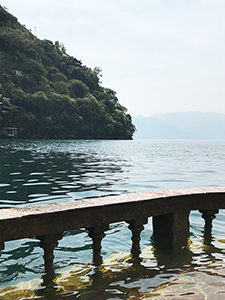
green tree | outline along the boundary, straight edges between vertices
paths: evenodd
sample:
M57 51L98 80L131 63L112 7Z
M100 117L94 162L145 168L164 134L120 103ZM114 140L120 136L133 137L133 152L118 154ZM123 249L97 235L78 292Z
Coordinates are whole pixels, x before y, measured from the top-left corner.
M53 89L56 90L54 91L60 94L68 95L69 93L69 88L68 84L63 81L59 82L55 82L53 85Z
M89 89L83 82L79 80L74 79L69 82L69 89L71 97L79 98L83 98L89 91Z

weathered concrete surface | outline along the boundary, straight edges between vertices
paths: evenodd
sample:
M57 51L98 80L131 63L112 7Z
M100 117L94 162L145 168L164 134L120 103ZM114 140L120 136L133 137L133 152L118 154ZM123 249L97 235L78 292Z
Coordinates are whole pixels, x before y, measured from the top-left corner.
M159 249L157 250L163 249L164 252L178 251L187 245L189 234L189 216L190 210L179 210L175 208L174 209L173 213L165 214L166 215L153 216L153 233L155 241L155 246Z
M25 207L19 207L0 210L0 242L29 237L34 237L63 232L69 230L81 228L88 228L120 221L129 221L154 216L169 214L175 211L177 216L182 215L182 211L198 210L225 209L225 188L199 188L195 189L172 190L148 192L106 197L48 204Z

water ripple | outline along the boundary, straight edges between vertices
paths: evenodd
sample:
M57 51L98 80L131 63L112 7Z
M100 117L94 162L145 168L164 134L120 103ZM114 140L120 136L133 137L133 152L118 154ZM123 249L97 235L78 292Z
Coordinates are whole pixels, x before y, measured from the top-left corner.
M102 141L30 140L26 141L14 140L0 140L0 158L4 157L4 163L0 167L0 208L7 208L34 205L42 203L50 203L134 192L169 189L223 186L224 182L225 141L157 141L151 140L117 141ZM108 280L102 295L106 293L106 299L123 297L127 299L136 297L140 299L170 295L184 299L202 296L198 286L210 297L220 294L223 300L224 292L223 283L225 254L224 225L224 211L220 211L213 223L213 239L209 248L205 245L203 239L203 233L204 223L199 212L193 210L190 217L190 232L192 242L188 254L179 261L179 257L160 257L154 249L151 237L152 233L151 218L142 233L141 238L142 262L136 270L132 264L130 255L131 241L131 233L125 222L112 224L102 243L104 279ZM43 270L42 251L37 240L32 239L7 242L0 260L2 268L0 272L0 288L24 281L39 279ZM87 271L85 279L89 280L94 272L91 265L92 255L92 243L86 231L82 229L65 233L55 252L55 264L58 271L61 275L70 264L74 269L73 274L79 282L79 277L75 270L75 265L80 272ZM62 278L69 274L67 268L65 275L61 277L65 289L72 285L65 283L69 280L76 286L75 279L71 278L66 281ZM205 283L211 283L211 294ZM90 296L95 296L93 287Z

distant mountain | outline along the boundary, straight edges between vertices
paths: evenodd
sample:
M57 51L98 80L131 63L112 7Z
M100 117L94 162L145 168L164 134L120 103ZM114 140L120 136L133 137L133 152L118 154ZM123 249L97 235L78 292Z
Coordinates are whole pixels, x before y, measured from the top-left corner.
M149 117L144 117L140 115L133 115L132 118L133 122L137 130L133 138L140 139L220 139L218 140L225 139L225 114L215 113L191 112L181 112L177 113L173 113L155 114Z

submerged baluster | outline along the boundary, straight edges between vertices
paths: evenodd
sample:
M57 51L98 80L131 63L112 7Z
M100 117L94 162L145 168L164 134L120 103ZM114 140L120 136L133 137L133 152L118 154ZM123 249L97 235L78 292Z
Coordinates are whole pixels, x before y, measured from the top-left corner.
M187 242L189 237L189 216L190 210L181 209L180 210L176 210L172 213L156 216L153 217L153 234L155 242L156 247L160 250L166 253L177 252L183 251L183 249L187 246Z
M101 250L101 242L105 235L104 231L108 230L109 229L109 225L104 225L100 226L96 226L91 228L87 228L87 229L89 232L88 236L92 239L93 243L92 247L93 249L93 263L97 266L101 265L102 261Z
M55 272L53 264L54 254L53 255L54 249L58 244L58 240L62 239L62 233L59 233L55 234L46 235L38 237L39 241L40 239L40 247L43 248L44 252L43 259L44 257L45 269L45 275L43 275L43 282L42 286L44 286L44 289L43 294L52 293L54 293L57 288L57 287L53 281L55 277Z
M212 239L212 222L214 218L215 220L216 214L220 211L217 209L213 209L215 210L200 210L200 213L202 213L202 217L205 221L204 232L204 243L208 245L211 243Z
M131 252L132 256L134 259L138 259L141 252L140 247L140 234L141 232L144 228L143 224L147 224L148 220L147 218L142 218L144 219L139 219L126 222L129 223L128 229L129 228L132 232L132 245Z
M0 257L1 255L1 251L4 250L4 242L0 242Z
M4 242L1 242L0 240L0 258L1 256L1 251L4 250ZM2 267L3 266L0 266L0 272ZM4 265L3 268L4 270Z

